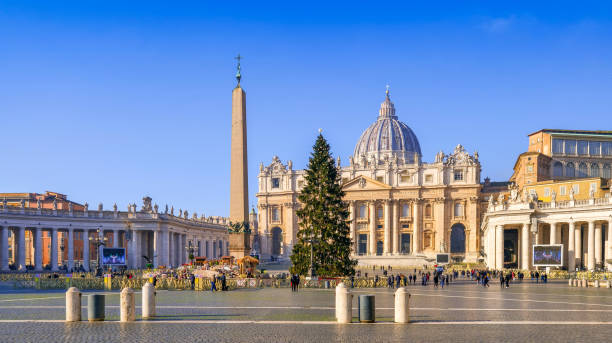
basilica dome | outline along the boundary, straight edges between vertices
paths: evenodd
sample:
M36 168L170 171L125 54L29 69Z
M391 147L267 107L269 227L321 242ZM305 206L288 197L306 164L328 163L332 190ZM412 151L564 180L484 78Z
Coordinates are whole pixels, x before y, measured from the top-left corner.
M405 123L401 122L395 114L395 108L389 97L389 92L387 89L385 101L381 104L377 120L364 131L356 145L353 156L355 160L359 161L364 158L370 160L373 156L378 160L397 158L408 163L415 162L415 155L421 156L421 152L420 145L416 136L410 128Z

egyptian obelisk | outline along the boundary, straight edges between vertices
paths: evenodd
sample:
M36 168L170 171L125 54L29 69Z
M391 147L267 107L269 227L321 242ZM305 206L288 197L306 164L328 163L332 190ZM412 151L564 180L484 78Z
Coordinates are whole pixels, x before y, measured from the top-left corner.
M240 54L236 58L238 61L236 77L237 81L237 86L233 89L232 96L232 113L231 156L230 191L230 221L233 223L249 223L248 208L248 185L247 152L246 111L246 93L241 87L240 83L241 77ZM240 258L250 253L248 238L243 240L239 245L238 237L230 237L230 252L233 257Z

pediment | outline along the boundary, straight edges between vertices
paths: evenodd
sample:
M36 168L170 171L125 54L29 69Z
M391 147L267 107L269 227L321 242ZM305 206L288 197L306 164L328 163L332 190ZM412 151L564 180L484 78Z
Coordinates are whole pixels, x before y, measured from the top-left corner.
M372 190L387 190L393 188L386 184L364 176L357 176L357 177L345 183L342 187L344 191L351 191Z

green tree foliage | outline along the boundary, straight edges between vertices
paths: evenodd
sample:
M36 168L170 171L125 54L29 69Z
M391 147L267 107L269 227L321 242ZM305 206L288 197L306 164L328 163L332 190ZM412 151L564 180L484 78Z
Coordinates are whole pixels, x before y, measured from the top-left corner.
M320 133L314 146L305 175L305 184L298 198L302 205L301 209L297 210L297 215L300 220L297 242L294 246L291 258L293 265L291 272L306 275L310 267L311 251L311 241L314 241L312 248L314 252L313 257L313 268L318 276L345 276L354 274L354 266L358 262L350 258L351 247L350 230L348 222L349 213L347 204L342 200L344 193L341 188L339 171L335 164L330 152L330 146Z

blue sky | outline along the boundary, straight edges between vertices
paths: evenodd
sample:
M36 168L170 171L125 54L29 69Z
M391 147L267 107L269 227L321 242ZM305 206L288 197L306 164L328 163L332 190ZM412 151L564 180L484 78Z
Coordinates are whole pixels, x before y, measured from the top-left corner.
M347 162L362 131L374 121L387 83L400 118L410 126L419 138L425 161L432 161L437 150L448 152L459 143L480 154L484 176L507 181L517 155L527 149L526 135L542 128L585 129L611 129L610 113L612 106L612 4L608 2L494 2L437 2L433 5L380 2L315 3L275 2L188 2L0 1L0 123L3 149L0 155L0 192L39 192L50 190L65 193L75 202L104 203L107 209L115 202L122 208L148 194L157 203L209 215L228 215L231 91L235 84L235 54L243 55L243 86L247 93L250 202L254 206L259 162L269 163L273 155L293 160L295 168L304 168L318 129L322 127L335 155Z

